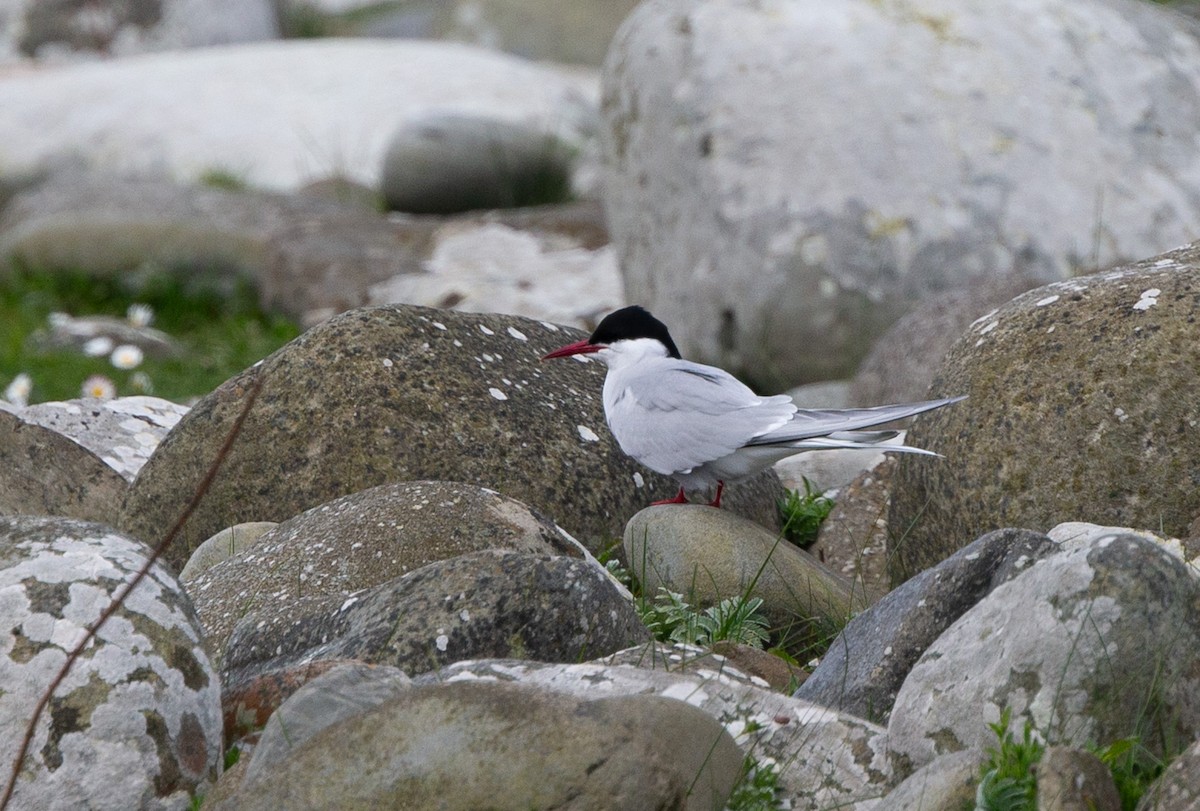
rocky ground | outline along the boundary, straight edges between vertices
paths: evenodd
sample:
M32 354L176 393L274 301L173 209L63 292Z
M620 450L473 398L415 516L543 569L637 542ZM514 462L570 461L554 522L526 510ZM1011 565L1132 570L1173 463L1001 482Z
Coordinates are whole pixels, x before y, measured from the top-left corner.
M121 3L91 16L19 3L0 15L0 255L11 266L139 280L149 269L252 281L262 307L302 322L305 333L186 406L147 396L26 404L15 379L0 413L1 761L11 764L33 724L8 808L253 808L849 808L872 811L990 808L985 764L1001 724L1047 749L1036 769L1039 809L1191 809L1197 801L1200 500L1197 321L1200 268L1196 199L1200 40L1186 17L1124 0L1021 0L1008 4L749 3L658 0L641 4L614 35L630 1L567 14L564 5L161 2L154 20ZM605 369L595 361L540 362L616 306L637 299L666 318L689 356L731 367L816 407L968 394L968 400L917 419L907 439L943 458L836 452L801 455L727 491L725 508L649 504L675 485L624 457L608 432L599 398ZM715 617L723 601L760 601L741 642L670 633L666 592ZM173 338L126 322L58 316L49 337L86 352L98 339L171 355ZM778 500L807 479L837 501L814 544L803 550L784 539ZM445 39L358 39L399 30ZM278 39L300 27L345 38ZM39 697L71 663L36 721ZM1141 801L1117 796L1138 776Z

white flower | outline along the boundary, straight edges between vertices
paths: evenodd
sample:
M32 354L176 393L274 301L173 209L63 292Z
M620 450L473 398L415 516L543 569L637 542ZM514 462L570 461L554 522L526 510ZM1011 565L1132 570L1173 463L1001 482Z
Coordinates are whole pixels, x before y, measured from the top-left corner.
M115 348L112 352L110 359L113 366L119 369L127 370L135 368L141 364L144 357L143 351L137 346L128 344L124 344Z
M51 328L58 329L64 328L73 321L72 317L66 313L56 311L48 314L47 320Z
M30 377L27 373L24 372L17 374L4 391L4 399L9 402L17 406L23 407L28 404L28 397L32 389L32 381Z
M133 372L130 378L130 385L133 390L141 394L153 394L153 385L150 376L143 371Z
M92 375L85 380L82 387L82 396L86 398L107 399L112 399L116 394L116 390L112 381L103 375Z
M153 322L154 312L150 305L142 303L133 303L127 309L126 317L129 324L134 327L139 329L147 327Z
M98 357L106 355L113 351L114 345L112 339L106 336L98 336L88 340L83 346L83 353L91 357Z

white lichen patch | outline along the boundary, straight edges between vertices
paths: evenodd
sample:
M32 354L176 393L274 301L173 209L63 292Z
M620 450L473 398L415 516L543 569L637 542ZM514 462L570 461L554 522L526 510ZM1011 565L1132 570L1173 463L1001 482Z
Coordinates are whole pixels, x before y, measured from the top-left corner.
M985 322L991 320L999 311L998 307L986 313L971 323L970 327L974 328Z
M581 438L582 439L587 442L599 442L599 436L593 431L587 427L582 425L577 425L577 430Z
M442 331L447 331L446 325L440 322L435 321L431 322L434 327Z
M632 477L635 485L638 489L644 488L645 484L644 478L640 472L634 472Z
M485 325L480 324L479 328L482 333L489 336L495 335L495 332L489 328Z
M390 358L383 358L381 362L385 368L392 368L394 364Z
M490 395L497 400L504 401L508 399L508 396L500 389L492 386L489 390Z
M511 326L507 328L507 333L512 337L518 340L523 341L527 341L527 336L520 331Z
M1158 298L1161 294L1161 290L1157 288L1151 288L1142 292L1140 298L1133 306L1133 310L1144 311L1158 304Z
M1056 302L1060 299L1060 295L1053 295L1039 300L1035 302L1035 306L1040 307L1047 306Z
M709 697L697 682L681 681L665 688L660 694L665 697L680 700L695 706L703 706Z

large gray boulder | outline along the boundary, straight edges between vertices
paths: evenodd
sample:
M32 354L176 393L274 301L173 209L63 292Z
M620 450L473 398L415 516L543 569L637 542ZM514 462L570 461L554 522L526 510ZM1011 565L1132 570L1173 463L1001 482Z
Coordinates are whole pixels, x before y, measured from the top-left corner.
M776 798L794 809L830 809L867 808L895 782L886 754L886 735L883 727L751 684L727 667L702 668L693 673L670 672L647 663L637 666L591 662L580 664L556 664L508 660L463 661L413 680L418 685L465 680L494 680L547 689L585 699L597 696L658 696L682 699L721 721L741 748L762 767L770 767L778 777Z
M1200 155L1193 145L1200 122L1200 47L1189 21L1148 3L1125 0L1036 0L881 3L870 0L651 0L635 10L615 36L604 71L602 141L608 165L605 198L629 299L644 304L669 323L684 355L731 369L768 387L847 375L888 325L925 294L1018 272L1044 282L1170 249L1200 233Z
M672 495L675 483L636 464L621 452L607 430L600 398L604 369L599 361L541 363L542 355L579 337L579 332L512 316L478 315L401 306L383 306L350 311L315 327L202 399L174 428L140 472L125 500L120 524L137 537L158 538L173 523L196 492L208 467L242 409L251 385L261 385L261 394L211 486L165 558L180 568L197 545L226 526L243 521L284 520L338 496L388 482L434 479L483 485L545 513L594 552L621 533L628 518L652 500ZM769 471L731 494L730 505L772 527L778 527L778 480Z
M741 771L741 752L719 722L683 701L655 696L597 697L582 699L511 684L460 682L416 687L320 731L295 747L284 761L250 775L239 792L214 811L274 809L384 808L417 811L438 808L448 811L553 809L666 809L720 811Z
M1102 525L1152 528L1172 537L1186 537L1189 524L1200 512L1200 443L1193 441L1200 397L1200 347L1195 326L1200 285L1200 246L1194 245L1114 271L1057 283L1026 293L972 325L947 356L929 396L969 395L953 408L924 415L911 428L907 442L945 455L945 459L899 459L888 523L899 540L888 563L894 584L941 560L982 533L1008 525L1045 531L1063 521L1085 521Z
M1174 757L1200 730L1200 704L1195 699L1200 682L1195 656L1200 642L1200 584L1184 562L1153 542L1134 535L1110 535L1043 559L1009 582L999 585L949 627L922 655L899 690L889 725L888 747L898 774L904 774L950 752L994 746L996 737L989 728L1006 710L1012 713L1011 729L1018 735L1026 718L1046 743L1076 746L1105 745L1133 736L1153 757Z
M7 173L20 173L73 158L90 168L122 174L162 174L189 183L214 172L240 177L252 185L287 191L334 173L374 187L390 135L406 122L435 111L464 112L522 123L580 143L588 138L596 105L598 81L594 71L568 70L455 43L372 40L308 39L248 44L151 54L134 59L50 67L6 73L0 79L0 163Z

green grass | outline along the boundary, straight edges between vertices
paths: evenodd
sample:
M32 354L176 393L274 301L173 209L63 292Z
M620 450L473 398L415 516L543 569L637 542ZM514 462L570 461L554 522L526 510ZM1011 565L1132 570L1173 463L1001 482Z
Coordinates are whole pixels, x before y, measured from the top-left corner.
M784 536L793 543L803 548L812 544L816 539L821 524L833 509L834 502L814 489L809 479L803 478L804 492L792 490L779 504Z
M154 395L179 402L209 393L226 379L247 368L299 334L299 327L283 317L265 314L258 307L255 291L248 282L199 273L173 275L163 271L139 276L136 291L126 279L93 277L78 271L42 272L19 266L0 276L0 393L19 372L29 373L34 383L29 402L79 398L81 384L89 375L102 374L114 382L118 395L138 393L129 385L134 371L150 376ZM154 310L154 327L170 335L183 349L181 357L166 359L147 358L136 370L117 370L104 357L92 358L72 349L36 350L30 336L46 327L50 312L64 312L72 316L103 315L123 318L130 303L148 303Z

